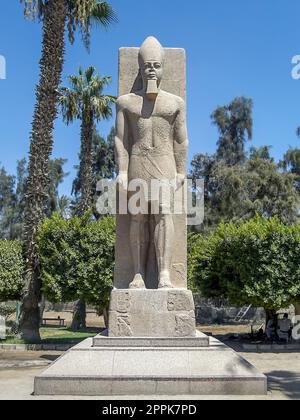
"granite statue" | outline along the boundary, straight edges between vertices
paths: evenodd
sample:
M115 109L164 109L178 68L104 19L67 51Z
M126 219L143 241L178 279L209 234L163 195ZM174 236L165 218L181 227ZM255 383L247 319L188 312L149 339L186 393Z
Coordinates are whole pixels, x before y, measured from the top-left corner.
M145 279L149 253L150 237L154 238L156 258L158 271L158 289L173 288L171 272L174 241L174 218L172 214L174 191L182 187L186 176L186 165L188 142L186 122L186 107L185 102L182 98L161 89L161 83L163 78L165 53L163 48L156 38L148 37L141 46L138 57L143 88L119 97L117 103L116 134L115 144L118 173L117 184L131 195L130 184L134 181L139 180L148 187L145 196L147 211L136 214L131 213L130 228L130 244L134 270L134 276L130 284L129 289L145 289ZM153 197L150 193L153 180L159 181L162 185L173 186L173 193L169 195L162 194L158 199L158 212L153 212L152 201Z

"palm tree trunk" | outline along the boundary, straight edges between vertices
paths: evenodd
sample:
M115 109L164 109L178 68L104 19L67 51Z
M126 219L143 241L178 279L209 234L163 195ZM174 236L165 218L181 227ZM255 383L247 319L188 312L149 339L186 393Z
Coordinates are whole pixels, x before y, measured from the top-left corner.
M82 117L81 136L81 142L80 163L79 174L81 190L80 198L76 213L77 216L82 216L93 206L93 187L92 189L93 179L92 166L93 162L92 153L92 145L94 122L92 112L85 112ZM73 319L71 329L75 331L81 328L86 328L86 306L84 301L79 300L74 304L73 315Z
M39 307L39 302L41 295L41 285L37 243L36 239L38 226L45 216L45 211L49 189L48 165L53 143L53 128L55 119L57 115L58 91L62 73L65 48L65 41L64 37L67 13L67 0L46 0L43 21L43 38L42 57L40 63L40 80L36 92L36 103L32 127L29 163L29 174L27 184L24 235L24 254L26 266L25 273L25 285L21 310L20 326L22 338L27 342L36 342L40 340L39 327L40 320Z
M73 311L73 318L71 326L71 330L74 331L78 331L86 328L86 304L83 300L79 300L75 303Z
M93 203L93 177L92 166L93 162L92 149L92 145L94 124L93 113L91 112L84 112L82 117L81 134L81 140L80 163L79 173L80 183L80 198L78 206L76 213L78 216L82 216L92 207Z
M109 325L109 305L108 305L104 308L103 309L103 315L105 328L108 329Z
M42 295L41 301L39 306L40 318L40 324L41 326L42 322L43 319L46 306L46 299L44 295Z

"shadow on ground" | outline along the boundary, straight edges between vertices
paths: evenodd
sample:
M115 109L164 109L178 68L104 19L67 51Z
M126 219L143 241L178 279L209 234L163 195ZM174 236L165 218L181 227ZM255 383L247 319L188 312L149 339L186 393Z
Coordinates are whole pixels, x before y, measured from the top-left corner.
M292 399L300 400L300 373L290 372L291 371L278 370L267 373L269 388L270 391L275 392L273 391L279 392Z
M47 355L44 354L40 356L40 359L46 360L52 362L56 361L60 356L61 355Z

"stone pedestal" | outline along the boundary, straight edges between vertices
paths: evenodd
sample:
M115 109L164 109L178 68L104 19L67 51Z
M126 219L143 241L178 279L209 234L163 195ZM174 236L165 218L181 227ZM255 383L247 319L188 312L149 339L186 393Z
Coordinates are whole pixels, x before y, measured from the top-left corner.
M231 349L214 339L210 339L210 343L208 347L208 338L201 334L193 338L184 339L180 338L158 339L110 338L98 336L94 339L88 339L68 352L51 365L45 372L35 378L35 395L100 396L112 396L116 397L129 396L133 399L137 396L144 396L148 398L152 396L176 396L176 398L193 396L210 395L265 395L267 391L267 378Z
M56 361L35 379L35 395L113 396L117 397L126 396L157 396L234 395L265 395L267 391L267 379L255 368L224 344L197 331L195 327L194 306L192 293L182 289L168 289L164 290L116 290L112 292L110 309L109 334L96 336L76 346Z
M194 300L191 292L183 289L139 290L116 290L112 292L109 316L109 337L175 337L195 337L196 333Z

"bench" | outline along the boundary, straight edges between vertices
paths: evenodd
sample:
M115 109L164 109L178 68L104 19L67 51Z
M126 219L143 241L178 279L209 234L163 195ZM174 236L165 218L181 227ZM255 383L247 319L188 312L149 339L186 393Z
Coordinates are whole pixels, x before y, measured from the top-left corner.
M56 322L58 327L65 327L65 321L66 320L59 317L57 318L43 318L42 321L42 326L45 327L49 325L50 324L46 324L50 322L52 323Z

